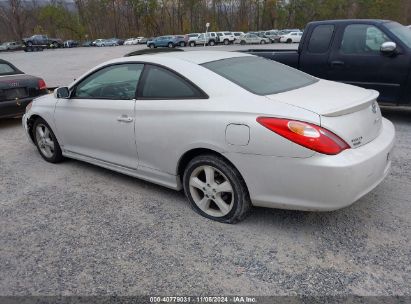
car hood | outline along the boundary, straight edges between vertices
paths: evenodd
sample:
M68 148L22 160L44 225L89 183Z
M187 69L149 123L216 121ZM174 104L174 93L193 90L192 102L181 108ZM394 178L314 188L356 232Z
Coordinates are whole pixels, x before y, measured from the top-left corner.
M267 95L266 97L270 99L295 106L311 111L323 116L338 116L351 113L370 104L378 98L379 94L377 91L364 89L359 87L331 81L323 80L319 80L319 81L311 85L297 89L277 94Z

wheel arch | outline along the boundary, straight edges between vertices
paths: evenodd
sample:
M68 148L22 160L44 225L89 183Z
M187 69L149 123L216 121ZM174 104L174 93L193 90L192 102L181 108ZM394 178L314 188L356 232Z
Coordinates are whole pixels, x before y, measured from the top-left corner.
M177 164L177 171L178 179L179 179L181 183L183 183L183 179L184 171L190 161L196 157L202 155L209 154L217 156L222 158L223 159L234 168L237 170L246 187L247 192L249 193L247 184L246 184L245 180L240 171L230 160L221 153L209 148L194 148L185 152L180 158Z
M55 135L58 141L59 141L55 131L52 127L53 125L46 119L42 116L38 114L32 114L27 120L27 126L29 135L34 144L35 144L34 133L33 131L34 123L39 118L44 120L49 126Z

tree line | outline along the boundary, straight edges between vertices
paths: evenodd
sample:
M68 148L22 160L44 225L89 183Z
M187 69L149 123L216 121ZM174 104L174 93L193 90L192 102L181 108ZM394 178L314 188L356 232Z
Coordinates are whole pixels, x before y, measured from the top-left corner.
M315 20L349 18L374 18L395 20L403 24L411 24L411 0L405 0L76 0L72 1L54 0L49 1L39 0L0 0L0 41L13 40L20 40L24 37L36 34L43 34L64 39L89 40L99 38L119 37L124 38L138 36L155 36L167 34L180 34L205 31L205 24L209 21L211 31L225 30L234 31L250 31L289 28L303 28L307 22Z

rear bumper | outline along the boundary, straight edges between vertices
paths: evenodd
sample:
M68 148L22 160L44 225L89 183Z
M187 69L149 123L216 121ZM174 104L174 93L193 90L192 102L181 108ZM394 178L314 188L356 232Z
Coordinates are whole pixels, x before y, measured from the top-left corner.
M302 210L323 211L329 211L339 209L350 205L372 190L387 176L391 163L390 156L394 144L395 132L394 125L384 118L382 128L378 137L371 142L359 148L346 150L337 155L333 156L318 154L308 158L295 158L262 156L233 153L226 155L233 163L241 173L247 185L253 205L263 207Z
M25 113L25 109L28 104L33 100L33 96L29 98L9 101L1 101L0 104L0 118L7 118L20 116Z

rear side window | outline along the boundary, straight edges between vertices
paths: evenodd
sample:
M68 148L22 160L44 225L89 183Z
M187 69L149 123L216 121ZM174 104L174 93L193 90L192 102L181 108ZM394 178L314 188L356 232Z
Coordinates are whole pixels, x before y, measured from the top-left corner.
M309 75L274 61L254 56L245 56L243 57L230 58L206 63L203 66L251 92L258 95L267 95L274 94L291 90L310 85L318 81L317 79Z
M16 72L11 66L5 63L0 63L0 75L5 74L12 74Z
M308 46L308 51L311 53L324 53L328 51L334 31L334 25L319 25L314 28L314 29L311 35Z
M189 99L206 98L207 96L192 84L177 74L168 70L158 66L149 65L146 70L143 81L144 84L141 93L141 97L145 99Z

